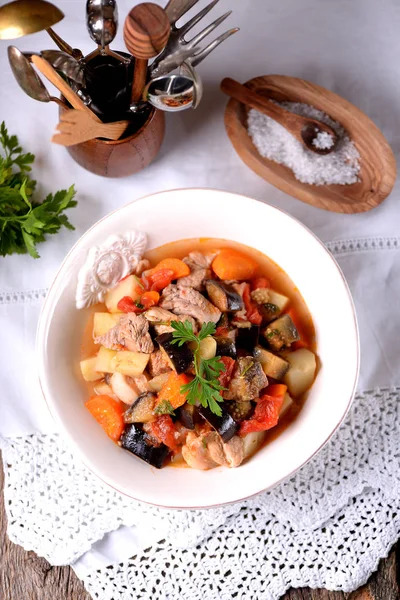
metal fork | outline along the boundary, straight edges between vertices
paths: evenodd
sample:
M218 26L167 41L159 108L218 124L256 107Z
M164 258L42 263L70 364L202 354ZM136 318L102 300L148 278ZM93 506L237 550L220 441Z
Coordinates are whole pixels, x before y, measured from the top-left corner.
M185 41L185 35L217 4L219 0L212 0L212 2L180 28L178 28L173 23L171 27L171 33L167 45L158 57L154 61L150 67L151 78L166 74L183 63L186 59L195 54L198 50L198 44L226 19L233 11L229 11L217 19L196 35L189 41Z
M185 62L190 64L192 67L196 67L199 64L217 47L224 41L232 35L240 30L240 28L236 27L229 30L222 34L214 40L207 46L186 59Z

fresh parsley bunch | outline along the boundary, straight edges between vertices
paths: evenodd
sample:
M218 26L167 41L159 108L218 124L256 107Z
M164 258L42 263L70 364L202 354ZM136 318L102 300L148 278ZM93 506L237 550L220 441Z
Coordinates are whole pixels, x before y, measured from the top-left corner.
M73 200L75 193L74 186L49 195L40 203L31 199L36 183L28 174L35 157L30 153L23 153L16 136L9 136L4 121L0 126L0 256L16 253L23 254L28 252L33 258L40 258L36 248L37 243L45 241L45 234L56 234L62 226L70 229L74 229L64 212L66 209L76 206L77 202Z
M194 361L195 377L191 382L182 386L182 392L187 392L187 402L194 405L198 400L202 406L207 407L216 415L221 416L222 412L219 403L224 401L220 393L224 388L219 382L219 377L221 373L225 371L225 366L218 356L208 359L201 358L198 354L200 346L200 342L207 337L214 334L216 330L215 324L211 322L203 323L198 335L194 334L192 324L188 321L183 322L172 321L170 326L174 328L172 343L176 343L180 346L187 342L193 342L195 347L194 352Z

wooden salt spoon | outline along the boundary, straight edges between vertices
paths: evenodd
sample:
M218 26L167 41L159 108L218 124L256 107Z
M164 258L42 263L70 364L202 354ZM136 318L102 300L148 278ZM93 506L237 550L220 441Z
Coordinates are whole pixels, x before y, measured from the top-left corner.
M221 91L232 98L265 114L273 119L290 132L294 137L305 145L310 150L318 154L328 154L334 149L338 141L338 137L335 131L327 125L317 120L301 116L293 113L272 102L268 98L258 94L236 81L230 78L224 78L221 83ZM321 147L321 141L315 145L319 133L325 133L331 136L331 142L328 147Z
M132 88L131 99L133 106L140 101L146 81L148 60L158 55L165 46L168 40L170 33L170 25L168 17L164 10L159 6L153 3L146 2L137 5L131 10L125 21L124 28L124 38L125 44L128 50L135 58L135 63Z
M50 140L53 142L65 146L70 146L96 138L102 138L114 140L118 140L128 127L129 121L125 120L108 123L97 122L84 111L73 109L62 113L60 117L60 121L56 127L57 131Z

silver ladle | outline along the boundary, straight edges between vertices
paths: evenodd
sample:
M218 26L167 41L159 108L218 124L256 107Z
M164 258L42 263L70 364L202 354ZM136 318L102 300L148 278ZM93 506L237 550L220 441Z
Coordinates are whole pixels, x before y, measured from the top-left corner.
M41 102L48 102L53 101L64 108L68 108L67 104L60 99L50 95L47 89L29 61L19 49L14 46L8 46L8 57L12 71L17 82L25 93L32 98Z
M194 80L190 77L184 74L171 74L154 78L148 82L143 91L142 97L144 101L149 103L156 108L168 112L178 112L192 107L195 101L196 94Z
M99 54L112 56L118 60L125 63L130 61L109 49L109 45L114 39L116 35L118 26L118 12L116 0L87 0L86 9L87 25L87 29L91 38L98 46L96 50L85 57L86 63Z
M142 98L156 108L168 112L177 112L191 108L195 109L199 104L201 100L203 91L203 87L201 79L190 64L182 63L179 74L173 74L158 77L149 81L144 89Z

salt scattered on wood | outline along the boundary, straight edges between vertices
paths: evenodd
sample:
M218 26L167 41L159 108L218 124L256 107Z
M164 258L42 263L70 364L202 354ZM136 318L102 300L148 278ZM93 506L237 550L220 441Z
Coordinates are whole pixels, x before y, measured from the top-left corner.
M342 126L333 120L326 114L307 104L290 102L283 102L278 104L296 114L318 120L330 126L338 135L337 147L331 153L324 155L319 155L309 150L282 126L271 118L253 109L248 112L248 132L259 153L264 157L286 166L291 169L298 180L304 183L316 185L334 184L349 185L357 182L360 169L359 160L360 156L355 146ZM327 147L327 143L333 143L333 139L329 141L325 136L333 137L325 132L320 132L317 144L325 144L321 148Z

